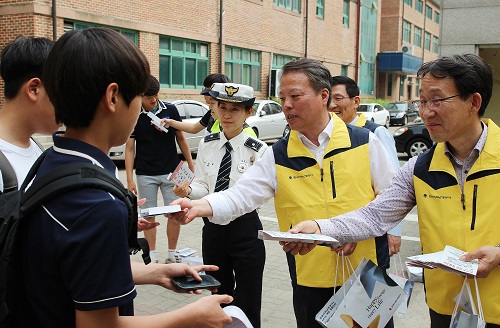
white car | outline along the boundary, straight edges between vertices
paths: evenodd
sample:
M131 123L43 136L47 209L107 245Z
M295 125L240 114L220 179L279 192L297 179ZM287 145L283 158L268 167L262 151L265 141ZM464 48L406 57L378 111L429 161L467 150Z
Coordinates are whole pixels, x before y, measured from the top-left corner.
M389 127L390 119L390 115L388 111L381 105L377 103L363 103L365 104L360 104L356 111L359 113L363 113L368 120L374 122L387 128Z
M259 139L265 141L275 139L279 139L288 134L290 130L280 104L271 100L256 100L253 106L253 111L251 116L245 122L252 128Z
M183 122L198 122L209 109L207 105L201 102L194 100L176 100L172 101L167 101L175 105L179 112L181 118ZM197 153L197 151L200 139L204 137L206 133L206 128L196 134L192 134L184 132L186 138L191 152ZM123 161L125 158L125 144L120 146L112 147L109 153L109 157L114 161ZM179 148L177 144L177 153L182 154Z

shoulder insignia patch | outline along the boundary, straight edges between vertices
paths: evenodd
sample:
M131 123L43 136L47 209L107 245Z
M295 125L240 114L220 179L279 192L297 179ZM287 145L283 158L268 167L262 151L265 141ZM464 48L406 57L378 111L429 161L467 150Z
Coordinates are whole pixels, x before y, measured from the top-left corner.
M257 140L253 138L249 137L249 139L248 137L243 145L257 152L261 149L263 144Z
M215 140L219 140L220 138L220 134L218 131L217 133L213 133L208 135L204 137L204 142L209 142Z

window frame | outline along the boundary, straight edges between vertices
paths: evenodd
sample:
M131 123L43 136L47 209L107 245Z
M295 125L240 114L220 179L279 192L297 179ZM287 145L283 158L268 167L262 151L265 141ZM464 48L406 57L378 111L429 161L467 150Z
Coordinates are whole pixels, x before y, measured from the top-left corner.
M235 83L245 84L253 87L255 92L260 90L262 63L261 61L262 55L262 52L250 49L236 47L225 45L225 74ZM241 66L241 70L239 76L240 78L234 76L235 66ZM242 59L246 51L248 52L249 60ZM258 74L254 75L253 68L258 68ZM235 58L234 52L239 52L239 58ZM252 59L256 54L258 57L258 62ZM245 74L248 74L247 79L245 79ZM255 77L256 81L253 81Z
M411 41L411 25L412 25L409 21L403 20L402 27L403 31L401 32L403 33L402 38L404 42L406 42L410 43Z
M413 45L420 47L422 47L422 28L418 27L419 26L414 26L413 39Z
M298 13L301 13L301 0L273 0L273 4L278 7L283 8L290 11Z
M325 1L323 0L316 0L316 17L323 19L324 17L324 9Z
M350 0L344 0L343 3L343 7L342 22L343 26L349 27L350 19Z
M203 80L209 73L209 66L210 46L208 42L173 37L166 35L160 35L159 38L159 75L160 84L162 88L177 89L199 89L203 88ZM178 60L182 60L182 79L181 84L174 80L173 74L174 60ZM186 72L187 68L185 63L194 61L194 76L187 76ZM162 59L168 59L168 77L165 79L164 67L162 67ZM175 46L180 44L178 43L182 41L182 50L175 49ZM194 77L194 84L188 84L187 78L189 79ZM194 45L197 51L193 52L188 48ZM166 40L168 44L168 48L162 48L162 46Z

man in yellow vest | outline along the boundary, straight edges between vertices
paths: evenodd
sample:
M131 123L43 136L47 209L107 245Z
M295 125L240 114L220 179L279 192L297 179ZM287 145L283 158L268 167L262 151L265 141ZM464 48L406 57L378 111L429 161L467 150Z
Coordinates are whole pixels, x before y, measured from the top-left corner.
M346 123L365 128L374 133L381 141L389 155L396 171L398 171L400 166L393 136L385 127L368 120L363 113L358 113L357 110L360 104L360 89L354 80L346 76L333 76L331 80L332 92L332 101L329 108L330 111L336 114ZM399 253L401 244L402 222L387 232L387 236L389 247L390 256ZM385 238L385 234L384 235L376 238Z
M423 254L441 251L447 244L468 252L461 260L479 259L477 275L479 292L487 328L500 327L500 294L497 289L500 284L500 226L498 222L500 203L497 199L500 188L500 128L490 119L481 119L492 95L493 75L491 68L481 57L470 54L443 57L424 64L418 72L420 82L420 99L414 102L419 108L421 116L435 145L425 153L410 159L400 170L384 193L364 208L327 220L305 221L292 228L292 232L320 233L338 238L341 243L363 240L384 233L400 222L414 206L418 206L420 238ZM437 269L424 269L426 300L430 313L431 327L448 327L455 304L453 299L460 292L463 277ZM295 243L284 245L284 250L305 255L312 247Z
M268 149L261 159L248 169L232 187L223 192L215 193L196 201L180 200L175 202L190 210L171 216L185 224L196 217L207 216L213 222L225 224L261 205L271 197L275 197L275 207L281 232L308 218L325 218L344 213L367 204L389 184L395 170L388 155L379 139L367 130L346 124L336 116L327 111L331 100L331 73L319 60L301 59L283 66L280 87L280 97L284 113L292 132ZM326 247L319 247L307 256L288 257L293 289L293 300L297 326L301 328L322 327L314 320L315 316L345 280L342 273L336 275L337 254ZM381 254L389 255L387 245L378 253L374 238L358 243L355 250L348 258L356 267L363 257L368 258L377 263ZM352 252L347 248L339 251Z

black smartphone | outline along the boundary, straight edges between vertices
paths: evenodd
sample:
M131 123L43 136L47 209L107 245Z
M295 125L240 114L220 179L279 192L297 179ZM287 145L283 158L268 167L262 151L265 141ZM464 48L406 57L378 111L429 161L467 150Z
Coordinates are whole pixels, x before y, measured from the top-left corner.
M182 290L191 291L199 289L211 289L220 287L220 282L216 279L210 275L200 275L203 281L199 282L190 276L176 277L172 278L173 283Z

